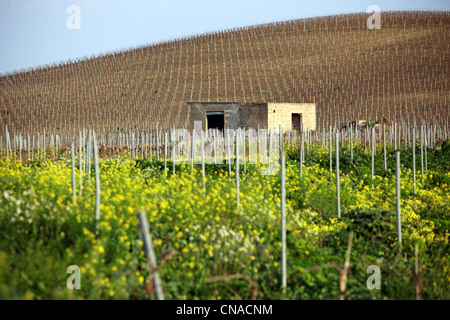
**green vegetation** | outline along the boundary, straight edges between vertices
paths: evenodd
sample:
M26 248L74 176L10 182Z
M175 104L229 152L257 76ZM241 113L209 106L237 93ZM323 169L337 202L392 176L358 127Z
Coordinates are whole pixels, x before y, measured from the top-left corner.
M287 289L280 288L280 172L273 176L260 175L261 165L247 165L245 176L241 165L240 206L241 215L237 213L234 168L228 178L228 165L207 165L204 198L201 170L197 164L191 174L191 165L177 165L175 175L170 160L164 173L164 162L114 157L101 159L101 200L99 233L95 231L94 211L95 201L94 174L83 174L83 196L79 195L79 173L77 168L77 199L72 198L70 161L65 154L54 163L33 162L23 166L4 158L0 163L0 298L139 299L150 298L146 285L149 277L140 238L137 211L141 209L147 212L158 263L163 261L160 273L166 299L249 299L253 297L260 299L338 299L340 272L344 264L350 230L354 231L345 299L415 299L416 285L414 246L418 245L423 299L450 299L449 273L450 149L448 140L441 148L428 149L428 166L422 188L418 169L417 192L413 194L410 161L411 149L402 147L402 225L403 243L398 245L395 211L395 173L393 149L388 145L388 169L384 170L382 153L379 148L375 161L375 177L373 182L370 173L370 152L358 145L354 150L354 162L350 161L347 144L341 148L341 219L336 219L336 191L334 174L329 173L328 147L313 144L309 146L302 177L299 177L299 148L287 148L286 186L287 190ZM81 290L68 290L66 268L77 264L81 270ZM366 285L369 265L378 265L381 270L381 290L369 290Z

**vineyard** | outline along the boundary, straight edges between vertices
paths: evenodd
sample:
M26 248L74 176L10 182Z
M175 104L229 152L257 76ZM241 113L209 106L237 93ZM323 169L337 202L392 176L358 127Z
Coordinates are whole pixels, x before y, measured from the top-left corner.
M264 152L252 156L251 149L255 142L238 131L232 144L213 148L214 153L207 156L204 135L188 148L189 157L187 163L175 164L168 147L150 148L145 156L145 148L122 150L121 157L114 153L101 157L94 132L77 144L71 143L70 149L45 149L22 165L14 149L0 161L0 298L55 299L266 299L449 299L450 263L448 259L450 232L450 140L436 142L421 129L410 128L410 140L400 142L397 134L373 127L365 132L354 128L346 132L330 132L325 141L315 139L311 132L277 135L272 131L260 141L268 141ZM79 290L66 290L67 268L75 265L80 267L81 285ZM378 289L369 290L367 269L375 264L380 269L381 277ZM261 174L268 165L277 168L272 174ZM381 133L380 143L374 138Z
M450 245L450 145L448 72L450 16L448 12L382 12L381 29L369 30L366 25L368 14L354 14L306 19L227 30L164 42L0 76L0 299L442 299L450 299ZM240 128L236 130L186 130L189 117L187 102L316 102L317 126L314 132L302 126L292 131L281 128ZM69 270L79 268L81 284L73 290L69 285ZM378 278L370 278L373 268L380 271Z
M374 120L384 116L398 123L436 125L443 128L449 124L449 32L450 16L448 12L387 12L382 14L382 29L369 30L366 25L368 14L356 14L307 19L233 29L159 43L102 55L4 75L0 79L0 131L4 142L6 125L11 134L45 134L72 135L81 129L93 129L100 135L109 132L137 130L184 128L188 120L187 101L291 102L317 102L317 122L319 130L356 120Z

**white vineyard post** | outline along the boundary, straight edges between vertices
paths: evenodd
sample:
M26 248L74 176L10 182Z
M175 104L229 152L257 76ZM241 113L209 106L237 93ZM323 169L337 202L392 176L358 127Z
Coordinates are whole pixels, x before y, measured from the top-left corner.
M156 137L157 157L157 161L159 161L160 157L160 132L158 128L157 130Z
M46 148L45 144L46 138L45 134L45 130L44 129L43 140L43 161L47 160L46 159L46 150L45 146Z
M174 175L176 170L175 165L175 145L176 145L175 141L176 141L175 135L175 131L176 130L172 129L172 155L173 169L173 173Z
M273 134L272 128L269 133L269 140L268 157L268 173L270 176L271 172L271 157L272 141L272 132Z
M383 144L384 160L384 169L387 170L387 165L386 148L386 138L385 125L383 122Z
M217 132L218 131L214 130L212 135L213 139L213 144L214 160L214 164L217 164Z
M204 133L202 129L201 134L201 152L202 170L202 183L203 193L203 197L204 199L206 195L205 176L205 163L204 144Z
M100 181L99 162L99 158L97 141L96 136L94 130L93 132L93 136L94 160L95 182L96 201L95 202L95 211L96 231L98 232L99 227L100 213Z
M23 136L19 135L19 160L21 164L22 162L22 137Z
M329 161L330 173L332 173L332 128L330 125L329 130Z
M80 129L79 134L79 169L80 187L80 196L82 196L82 186L83 188L82 179L82 171L83 173L82 167L83 159L82 142L82 134Z
M76 195L76 183L75 172L75 168L74 149L74 145L73 140L70 145L71 147L71 164L72 182L72 192L73 200L75 203Z
M193 172L194 165L195 153L195 133L193 129L192 133L191 146L191 175Z
M421 179L422 189L424 186L424 142L424 133L423 126L421 126L420 138L421 144L420 148L421 166Z
M353 162L353 125L350 125L350 145L351 159L352 164Z
M304 148L304 134L302 131L301 135L300 150L300 162L299 167L300 179L302 176L303 170L303 166Z
M394 123L394 149L397 150L397 123Z
M31 144L30 135L28 135L28 142L27 146L28 152L28 157L27 162L31 160L30 155L31 157ZM1 142L1 138L0 140Z
M152 162L153 158L153 136L152 134L153 130L151 130L149 134L150 134L149 141L149 154L150 162Z
M9 137L9 133L6 125L6 134L5 138L6 142L5 141L6 145L6 150L7 158L9 158L9 146L10 142Z
M285 152L286 151L282 150L281 155L281 169L280 182L281 188L280 192L281 196L280 198L281 216L281 240L282 244L281 253L281 286L284 290L287 285L287 273L286 275L287 267L286 265L287 261L286 253L287 255L286 240L286 214L285 210L286 194L285 187L286 183L285 170Z
M412 132L412 158L413 184L413 193L416 194L416 164L415 159L416 161L415 150L415 146L416 142L415 137L415 128L413 125Z
M372 188L374 187L374 161L376 144L375 137L375 129L376 128L372 127L371 134L371 170Z
M427 168L427 149L428 143L426 139L425 138L424 145L424 155L425 171L429 170ZM433 138L430 138L430 144L432 139Z
M236 193L236 198L237 214L240 214L240 189L239 170L239 136L237 133L235 136L235 173Z
M339 163L339 131L337 131L336 134L336 141L335 145L336 151L335 149L336 155L336 187L337 205L337 216L339 219L341 215L340 210L340 182Z
M164 132L164 173L167 174L167 147L168 135L167 137L168 133L166 132Z
M228 169L229 177L231 177L231 163L230 140L229 132L227 129L227 142L226 140L227 148L227 152L228 158L227 156L228 162Z
M246 143L245 133L245 129L244 127L242 135L243 139L243 147L242 145L243 151L243 168L244 178L246 174L246 145L245 141Z
M400 194L401 190L400 181L400 151L397 150L396 153L396 206L397 226L398 242L400 243L402 242L401 223L401 213Z

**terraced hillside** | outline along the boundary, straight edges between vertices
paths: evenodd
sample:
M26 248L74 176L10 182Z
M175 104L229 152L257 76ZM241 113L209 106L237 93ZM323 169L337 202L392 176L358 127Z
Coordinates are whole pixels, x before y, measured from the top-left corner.
M183 127L189 118L185 101L317 102L319 129L357 119L374 119L384 116L397 121L447 125L449 120L450 12L394 12L381 15L381 30L369 30L366 25L368 14L343 15L262 25L229 30L140 47L134 49L11 74L0 77L0 91L1 133L5 132L6 124L10 133L34 134L38 132L69 133L80 128L88 128L106 132L111 130L162 127Z

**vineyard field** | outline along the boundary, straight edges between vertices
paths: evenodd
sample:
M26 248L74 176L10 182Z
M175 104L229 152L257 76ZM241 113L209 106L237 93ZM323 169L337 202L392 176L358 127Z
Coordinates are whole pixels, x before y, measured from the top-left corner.
M82 129L95 130L99 133L154 128L184 128L188 122L189 116L187 102L197 101L218 102L315 102L317 107L317 121L318 131L331 126L338 127L349 121L378 119L384 116L395 122L408 124L448 126L449 106L450 16L448 12L383 12L381 29L369 30L366 25L368 14L351 14L290 21L221 31L149 45L87 58L4 75L0 77L0 132L4 133L7 125L11 134L72 134Z
M170 157L164 170L164 160L112 155L100 160L101 201L98 228L95 219L95 170L81 171L83 186L78 185L79 163L75 154L76 194L74 199L71 188L71 157L68 151L61 152L54 161L31 161L24 165L3 157L0 163L0 298L73 299L153 299L139 227L138 210L146 211L165 298L171 299L415 299L420 278L420 296L424 299L449 299L450 264L448 259L450 214L450 144L448 140L439 147L426 149L428 165L421 183L420 174L420 156L416 154L417 176L415 193L413 187L411 146L401 146L401 202L402 244L398 242L395 213L396 199L394 146L387 144L387 170L383 163L383 153L378 152L374 160L375 176L371 178L371 151L359 143L354 146L352 161L347 142L339 147L340 166L341 218L336 217L336 198L335 169L330 172L328 146L312 142L305 151L303 171L299 176L299 145L286 145L286 184L287 284L285 289L281 288L280 185L280 171L274 175L260 175L261 164L240 164L240 203L236 202L235 166L230 174L227 164L206 165L204 186L200 165L177 165L174 173ZM67 268L70 264L80 266L81 290L66 290ZM369 290L366 283L369 275L366 268L375 264L381 269L381 290ZM345 290L340 289L350 234L352 238Z

